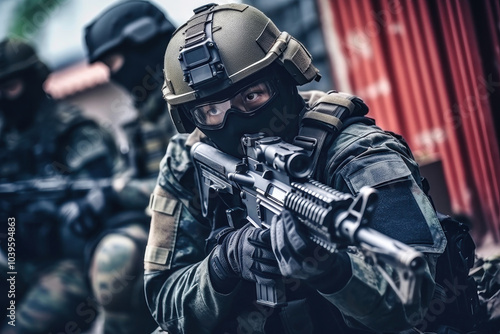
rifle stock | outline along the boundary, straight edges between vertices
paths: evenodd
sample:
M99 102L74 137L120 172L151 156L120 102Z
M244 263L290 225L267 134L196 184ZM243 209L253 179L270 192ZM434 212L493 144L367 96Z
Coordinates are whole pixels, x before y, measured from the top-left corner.
M269 228L273 217L284 210L289 210L306 226L310 239L332 253L345 246L356 246L362 251L366 258L378 269L394 290L403 303L411 303L417 295L418 277L425 267L424 255L411 247L366 226L376 205L377 197L376 192L373 188L363 187L356 196L340 192L308 177L311 173L311 163L303 149L283 141L277 137L265 137L261 134L243 136L242 142L246 150L246 156L240 160L204 143L196 143L191 150L191 155L196 168L202 205L202 212L205 217L210 213L210 198L215 194L239 194L239 202L227 212L230 224L245 218L258 228ZM260 304L275 307L286 303L282 282L276 282L276 286L257 286L257 300ZM397 268L398 284L384 268L384 263Z

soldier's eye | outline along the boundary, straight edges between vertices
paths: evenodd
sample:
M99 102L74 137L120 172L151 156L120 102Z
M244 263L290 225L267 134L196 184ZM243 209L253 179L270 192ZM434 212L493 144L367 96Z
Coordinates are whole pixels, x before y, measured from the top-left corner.
M254 85L248 87L234 97L232 101L232 105L238 109L245 112L249 112L253 111L257 109L269 101L273 94L273 93L268 84L264 82L261 82Z

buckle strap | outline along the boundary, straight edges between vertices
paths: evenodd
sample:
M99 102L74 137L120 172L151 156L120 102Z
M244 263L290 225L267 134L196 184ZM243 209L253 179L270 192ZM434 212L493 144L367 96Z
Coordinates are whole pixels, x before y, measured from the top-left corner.
M337 116L319 112L317 111L309 111L309 112L304 113L303 120L311 120L320 122L326 124L324 125L332 126L337 129L338 129L342 128L343 124L342 122Z
M163 213L167 215L172 216L174 213L178 202L175 198L164 196L158 195L160 194L153 193L150 198L149 207L152 211Z
M209 13L204 13L194 16L194 18L189 21L185 33L185 43L184 48L197 44L203 41L207 38L206 27L207 24L212 22L213 16L213 12L207 12Z
M305 136L301 136L299 135L294 138L294 145L301 147L310 152L312 152L315 148L317 144L317 140L318 139Z

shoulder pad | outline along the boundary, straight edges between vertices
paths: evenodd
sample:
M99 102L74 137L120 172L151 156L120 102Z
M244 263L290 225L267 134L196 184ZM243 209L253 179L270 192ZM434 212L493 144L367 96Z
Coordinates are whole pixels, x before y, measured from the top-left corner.
M368 106L357 96L341 92L332 91L325 93L317 92L313 91L311 94L303 93L302 96L305 97L310 109L304 114L302 121L304 123L310 122L329 127L330 129L332 127L341 130L343 124L348 118L358 116L365 116L368 112Z

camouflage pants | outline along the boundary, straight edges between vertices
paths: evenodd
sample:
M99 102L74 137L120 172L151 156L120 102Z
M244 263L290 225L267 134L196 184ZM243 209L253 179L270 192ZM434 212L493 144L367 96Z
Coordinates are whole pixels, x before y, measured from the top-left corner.
M15 326L10 325L2 318L4 323L0 333L5 334L13 334L17 333L28 334L66 333L70 331L76 333L89 326L96 318L96 309L90 298L90 292L85 282L83 267L79 262L71 260L60 260L41 269L39 265L24 264L18 266L16 281L16 299ZM24 285L28 288L22 296L19 288Z
M93 294L98 304L104 322L103 326L105 334L150 333L157 325L149 312L145 300L143 284L143 258L148 235L147 229L142 224L133 224L109 232L100 240L95 249L91 260L89 274Z

